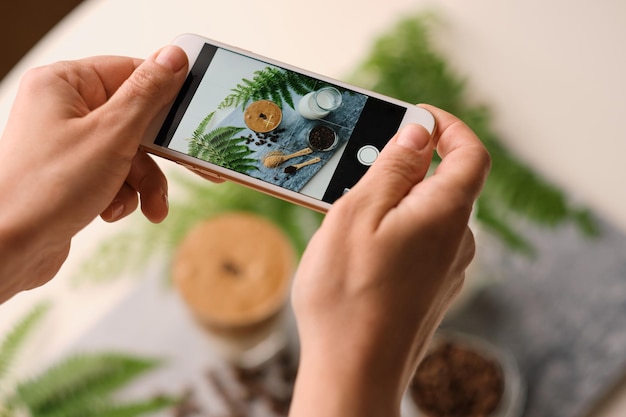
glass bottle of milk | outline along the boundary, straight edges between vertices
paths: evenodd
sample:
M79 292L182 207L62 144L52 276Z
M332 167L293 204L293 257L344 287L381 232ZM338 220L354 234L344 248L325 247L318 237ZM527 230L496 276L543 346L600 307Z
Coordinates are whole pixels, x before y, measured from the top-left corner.
M313 120L322 118L327 116L330 112L339 108L342 102L342 95L336 88L328 86L330 87L324 87L316 91L311 92L302 97L298 105L298 112L305 118Z

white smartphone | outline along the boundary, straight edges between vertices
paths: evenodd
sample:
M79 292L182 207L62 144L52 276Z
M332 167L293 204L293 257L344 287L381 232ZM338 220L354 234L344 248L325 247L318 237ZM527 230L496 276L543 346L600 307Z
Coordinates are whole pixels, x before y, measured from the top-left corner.
M230 180L321 212L326 212L337 199L350 190L372 165L387 142L403 124L414 123L422 125L432 134L435 128L435 118L425 109L246 51L195 35L185 33L172 43L181 47L189 56L190 70L185 83L176 99L153 123L141 145L148 152L168 159L209 176Z

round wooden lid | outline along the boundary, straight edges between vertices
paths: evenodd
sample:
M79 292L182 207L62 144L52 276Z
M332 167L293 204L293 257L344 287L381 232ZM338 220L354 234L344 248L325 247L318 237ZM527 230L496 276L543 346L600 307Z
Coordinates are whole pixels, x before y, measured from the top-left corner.
M286 301L296 264L296 255L291 242L277 226L264 218L248 213L229 213L201 222L190 231L179 246L173 262L173 279L184 300L198 318L205 324L221 327L245 326L264 320L279 310Z
M252 103L248 106L244 112L244 122L250 129L256 132L263 133L271 131L278 127L282 120L282 111L276 103L268 100L260 100Z

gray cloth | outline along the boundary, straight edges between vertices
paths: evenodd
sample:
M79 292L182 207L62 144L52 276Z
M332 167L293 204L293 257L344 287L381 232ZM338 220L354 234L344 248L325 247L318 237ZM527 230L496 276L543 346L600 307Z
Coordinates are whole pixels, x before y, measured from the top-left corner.
M586 239L570 227L554 230L540 230L531 226L525 228L539 252L534 260L510 254L499 245L492 244L482 250L481 257L490 273L496 272L500 279L496 284L488 286L460 311L445 321L445 327L481 336L510 351L517 360L526 385L527 395L525 416L540 417L568 416L573 417L584 416L593 403L625 374L626 368L626 237L604 223L601 237Z

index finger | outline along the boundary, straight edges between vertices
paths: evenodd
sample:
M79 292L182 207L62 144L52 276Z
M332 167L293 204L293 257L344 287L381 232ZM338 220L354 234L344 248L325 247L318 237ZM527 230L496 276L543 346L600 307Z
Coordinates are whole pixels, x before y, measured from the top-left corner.
M437 151L442 160L435 171L435 177L440 176L447 177L446 181L454 185L456 189L465 194L468 199L475 200L478 196L488 175L491 165L491 158L486 148L473 131L463 122L452 114L430 105L420 104L420 106L428 110L435 116L437 123L433 138Z

